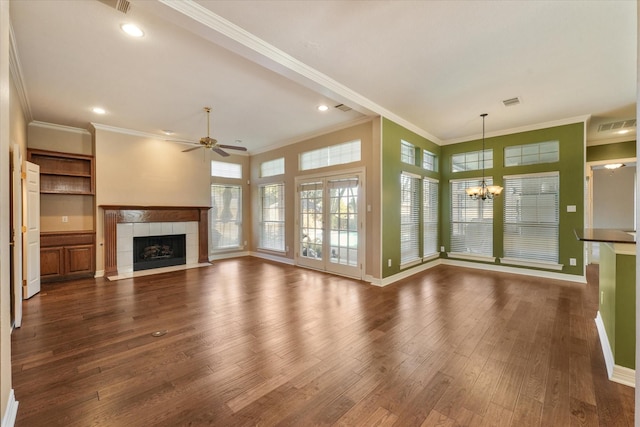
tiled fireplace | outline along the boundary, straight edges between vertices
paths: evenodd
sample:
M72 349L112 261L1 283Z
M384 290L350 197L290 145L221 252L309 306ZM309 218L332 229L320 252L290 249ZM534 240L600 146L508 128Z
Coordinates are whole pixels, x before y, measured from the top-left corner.
M165 236L184 235L186 252L183 264L188 266L208 262L208 224L207 217L208 207L147 207L125 206L99 206L104 209L105 257L105 276L111 278L122 275L130 275L134 270L134 237Z

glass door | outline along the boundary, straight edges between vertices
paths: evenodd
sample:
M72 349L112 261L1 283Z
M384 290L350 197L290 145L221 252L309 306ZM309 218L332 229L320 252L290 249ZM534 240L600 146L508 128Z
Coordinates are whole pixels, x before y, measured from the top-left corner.
M361 193L362 178L360 173L343 176L327 177L298 181L297 205L298 211L296 264L342 275L359 278L363 277L361 246L363 225L360 218L362 200Z

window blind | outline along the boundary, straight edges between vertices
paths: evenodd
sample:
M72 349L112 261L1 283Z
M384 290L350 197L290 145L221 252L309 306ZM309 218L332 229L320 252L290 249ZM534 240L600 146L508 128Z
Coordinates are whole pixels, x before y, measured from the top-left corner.
M264 185L260 187L260 203L261 213L259 241L259 248L280 251L285 251L284 226L284 184L274 184Z
M555 173L537 174L504 177L505 196L504 201L505 207L504 216L504 257L558 263L559 233L559 173Z
M465 192L466 188L481 185L481 179L474 179L470 180L457 180L451 181L451 252L482 255L487 256L493 256L493 202L489 200L472 200ZM492 185L492 178L485 178L487 185Z
M423 184L423 257L426 256L432 255L438 252L438 181L425 178L422 180Z
M404 172L401 175L401 222L400 226L401 248L401 256L400 265L419 260L419 238L420 215L419 192L420 177Z
M216 250L240 247L242 224L241 186L231 185L211 185L211 194L212 206L210 210L210 246L211 250Z

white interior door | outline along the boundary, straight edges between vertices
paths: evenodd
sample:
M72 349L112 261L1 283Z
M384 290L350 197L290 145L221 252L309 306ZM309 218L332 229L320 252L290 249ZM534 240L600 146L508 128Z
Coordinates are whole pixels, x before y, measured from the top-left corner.
M12 170L12 209L13 227L11 231L11 235L13 263L13 279L12 283L13 299L13 325L17 328L21 327L22 315L22 290L23 268L22 261L23 257L22 232L22 227L23 223L22 216L22 160L19 146L15 143L13 147Z
M361 279L363 275L362 251L364 236L363 222L360 215L364 201L362 189L363 178L361 173L309 179L301 179L297 181L296 264L337 274Z
M40 292L40 203L39 166L29 162L25 162L25 168L24 203L23 202L24 214L23 235L24 245L24 264L23 275L25 279L23 293L25 300Z

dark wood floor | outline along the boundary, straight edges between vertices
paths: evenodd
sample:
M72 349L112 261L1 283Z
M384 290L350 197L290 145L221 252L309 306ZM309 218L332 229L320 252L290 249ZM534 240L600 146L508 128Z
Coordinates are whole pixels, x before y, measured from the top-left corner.
M25 303L23 326L12 334L13 384L19 405L17 426L250 426L254 425L425 426L491 425L534 426L633 426L634 389L608 381L594 320L597 308L597 284L585 285L445 266L441 266L382 289L356 281L248 257L217 262L210 267L113 282L98 279L43 285L43 292ZM150 334L159 330L169 331L159 338Z

